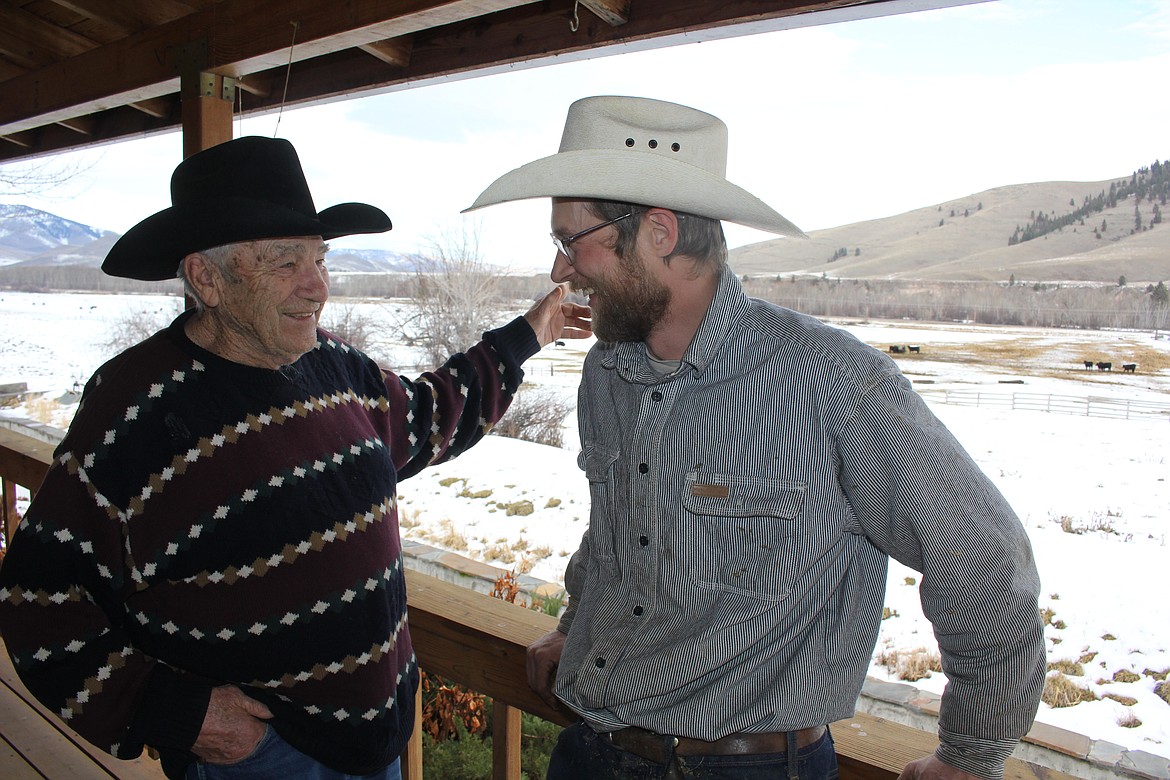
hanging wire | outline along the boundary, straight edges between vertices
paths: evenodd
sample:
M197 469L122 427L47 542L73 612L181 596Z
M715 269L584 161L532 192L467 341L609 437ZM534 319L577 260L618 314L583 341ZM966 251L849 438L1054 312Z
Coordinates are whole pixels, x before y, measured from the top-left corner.
M273 137L277 137L277 134L287 96L289 82L297 32L299 28L299 21L290 21L290 24L293 28L292 39L290 43L288 62L286 68L286 76L282 95L276 123L274 128Z
M573 16L569 26L572 33L576 33L579 28L579 23L578 8L580 0L574 0L573 11Z

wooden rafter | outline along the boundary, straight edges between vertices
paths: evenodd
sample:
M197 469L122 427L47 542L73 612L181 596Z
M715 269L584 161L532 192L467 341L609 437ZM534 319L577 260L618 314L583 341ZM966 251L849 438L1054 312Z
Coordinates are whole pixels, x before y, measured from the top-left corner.
M607 24L614 26L625 24L629 19L631 0L581 0L581 5L585 6Z

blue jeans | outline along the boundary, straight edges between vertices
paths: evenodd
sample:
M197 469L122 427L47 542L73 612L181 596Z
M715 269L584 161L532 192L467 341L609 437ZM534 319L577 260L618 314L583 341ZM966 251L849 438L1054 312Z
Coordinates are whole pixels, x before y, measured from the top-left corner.
M251 754L240 761L226 765L195 763L190 765L186 774L186 780L402 780L400 763L398 759L381 771L362 776L345 774L331 769L296 750L287 743L269 726L261 740Z
M550 758L547 780L662 780L666 775L668 767L645 759L621 749L583 723L577 723L563 730ZM689 780L786 780L788 776L788 757L785 753L733 756L676 756L681 776ZM799 780L838 780L838 767L834 744L827 728L825 735L815 742L797 751L797 768Z

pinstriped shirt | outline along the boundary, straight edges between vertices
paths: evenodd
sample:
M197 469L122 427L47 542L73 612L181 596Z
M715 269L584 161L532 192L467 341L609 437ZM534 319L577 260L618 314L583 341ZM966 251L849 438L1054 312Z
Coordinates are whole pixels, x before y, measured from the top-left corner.
M580 464L591 486L591 522L565 574L571 600L559 629L568 634L555 691L597 731L636 726L662 733L712 740L740 731L789 731L852 716L878 635L889 555L922 573L921 600L934 627L949 682L940 711L940 759L988 779L1002 776L1004 761L1034 719L1045 674L1045 651L1038 605L1039 581L1028 537L1004 498L911 387L891 359L845 332L801 314L746 296L734 272L725 271L712 303L678 370L665 378L651 370L644 343L597 344L587 357L579 394Z

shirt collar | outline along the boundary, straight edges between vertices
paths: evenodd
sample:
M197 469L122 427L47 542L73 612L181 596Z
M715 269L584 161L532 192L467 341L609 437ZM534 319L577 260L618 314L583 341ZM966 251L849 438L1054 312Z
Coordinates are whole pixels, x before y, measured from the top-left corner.
M746 313L750 304L736 273L726 266L723 271L714 297L695 335L682 360L684 366L689 366L696 376L702 376L725 342L731 329ZM619 369L624 379L648 383L661 381L661 377L650 369L646 355L646 348L644 342L623 342L615 344L598 344L603 351L601 365L609 369Z

